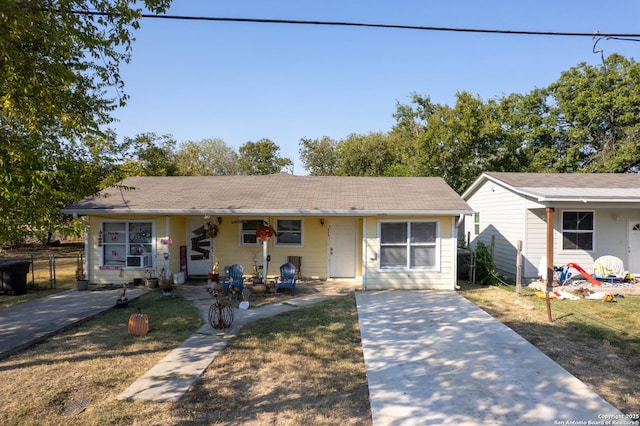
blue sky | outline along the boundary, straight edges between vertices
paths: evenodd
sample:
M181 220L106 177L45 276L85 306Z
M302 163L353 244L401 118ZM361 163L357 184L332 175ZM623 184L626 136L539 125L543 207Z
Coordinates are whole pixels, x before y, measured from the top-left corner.
M409 104L412 92L431 97L433 103L454 105L456 92L467 91L485 100L513 93L527 93L537 87L544 87L557 80L562 72L582 62L598 65L601 57L593 52L594 40L589 37L530 36L460 33L391 29L146 19L136 34L132 61L120 70L130 102L114 114L117 120L112 126L120 138L147 132L172 135L179 143L219 137L236 150L244 143L268 138L281 147L281 155L295 160L294 174L306 174L298 155L299 139L329 137L340 141L352 133L387 132L393 127L396 103ZM639 33L640 2L635 0L600 2L585 0L494 1L360 0L255 1L243 0L174 0L168 15L332 21L446 27L566 32ZM615 52L636 60L640 55L640 43L604 39L596 45L607 55Z

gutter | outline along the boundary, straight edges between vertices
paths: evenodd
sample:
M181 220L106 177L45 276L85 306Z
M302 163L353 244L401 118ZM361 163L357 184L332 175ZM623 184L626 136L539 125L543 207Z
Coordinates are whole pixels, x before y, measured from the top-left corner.
M372 216L376 217L387 216L391 217L404 216L452 216L469 215L473 214L474 210L369 210L347 210L315 209L247 209L243 208L237 209L133 209L125 208L103 209L64 209L60 211L65 214L88 215L129 215L133 214L158 215L232 215L265 216L291 215L319 217L324 216L342 216L353 217Z

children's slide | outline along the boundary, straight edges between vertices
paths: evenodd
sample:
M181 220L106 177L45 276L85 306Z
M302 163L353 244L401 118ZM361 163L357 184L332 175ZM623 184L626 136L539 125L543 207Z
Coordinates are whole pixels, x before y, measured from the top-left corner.
M578 264L574 263L567 263L566 267L570 267L576 269L581 275L595 286L601 286L602 284L601 282L595 279L592 275L588 273L581 267Z

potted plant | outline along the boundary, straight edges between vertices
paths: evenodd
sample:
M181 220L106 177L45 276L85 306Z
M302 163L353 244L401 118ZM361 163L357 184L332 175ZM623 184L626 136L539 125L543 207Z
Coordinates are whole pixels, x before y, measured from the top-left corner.
M145 273L146 277L145 281L145 285L149 288L156 288L159 286L159 282L155 269L147 268L146 267Z
M208 279L213 282L219 282L219 270L218 272L219 266L219 262L216 257L214 262L212 270L208 275Z
M159 280L158 285L163 292L170 292L171 284L170 280L165 276L165 269L163 268L160 275L160 279Z
M79 255L77 259L77 266L75 274L76 280L76 289L80 291L84 290L88 290L88 281L85 276L83 256Z

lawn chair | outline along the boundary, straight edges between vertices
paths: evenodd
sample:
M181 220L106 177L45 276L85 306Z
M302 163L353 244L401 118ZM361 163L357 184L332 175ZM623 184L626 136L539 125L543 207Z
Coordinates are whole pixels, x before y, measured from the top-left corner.
M243 289L243 284L244 280L243 275L244 269L242 265L238 264L234 264L229 266L227 271L227 275L223 278L222 283L222 291L225 292L231 287L235 287L240 294L242 293Z
M297 278L295 274L296 270L294 265L291 263L286 263L280 266L280 276L275 277L275 293L278 293L278 290L286 288L291 289L293 295L295 295L296 286Z

